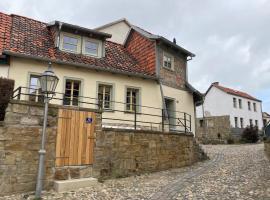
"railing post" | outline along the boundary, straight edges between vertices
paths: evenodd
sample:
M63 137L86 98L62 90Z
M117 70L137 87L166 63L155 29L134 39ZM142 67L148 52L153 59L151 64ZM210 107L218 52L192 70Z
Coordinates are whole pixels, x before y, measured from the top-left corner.
M191 119L191 115L189 115L190 125L189 129L190 127L190 132L192 132L191 129L192 124Z
M164 132L164 109L162 109L162 132Z
M134 128L136 131L137 127L137 104L135 104L134 118Z
M18 90L18 94L17 99L20 100L21 92L21 87L19 87Z
M186 113L184 113L184 122L185 134L187 132L187 128L185 127L187 127L186 120Z

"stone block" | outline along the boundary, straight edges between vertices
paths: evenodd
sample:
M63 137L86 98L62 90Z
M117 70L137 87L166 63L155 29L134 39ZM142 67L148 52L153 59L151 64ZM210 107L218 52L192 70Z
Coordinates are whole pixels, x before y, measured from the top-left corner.
M40 119L36 117L30 116L25 116L21 118L20 123L20 124L25 125L33 126L41 124L40 123Z
M76 168L71 167L70 169L69 167L69 172L71 180L72 179L76 179L80 178L80 168L76 167Z
M44 112L44 108L42 107L38 107L30 106L30 115L35 116L43 116Z
M16 104L12 104L12 110L14 113L27 114L28 114L29 108L29 106L28 105Z
M60 169L55 169L55 174L54 176L55 180L68 180L69 178L69 172L68 168L58 168Z

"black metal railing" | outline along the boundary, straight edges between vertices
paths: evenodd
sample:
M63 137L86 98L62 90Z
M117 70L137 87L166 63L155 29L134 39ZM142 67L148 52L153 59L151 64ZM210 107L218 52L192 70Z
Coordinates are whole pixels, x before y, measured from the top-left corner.
M114 101L109 101L109 108L104 108L102 101L96 98L91 97L79 96L71 96L63 93L55 92L53 96L51 96L51 104L57 104L67 106L85 107L86 108L99 109L102 113L102 126L106 128L121 128L138 130L142 130L146 129L148 130L163 131L183 132L188 133L192 132L192 120L191 115L185 112L176 111L172 110L167 110L163 108L159 108L150 106L129 104L124 102ZM42 102L44 98L39 89L26 87L19 87L13 91L13 99L31 101ZM127 110L127 104L132 106L128 106L128 108L132 108L131 110Z

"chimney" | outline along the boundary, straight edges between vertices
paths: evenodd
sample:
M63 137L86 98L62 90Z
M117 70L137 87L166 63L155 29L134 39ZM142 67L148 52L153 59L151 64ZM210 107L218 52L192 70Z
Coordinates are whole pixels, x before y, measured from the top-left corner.
M219 82L213 82L212 85L219 85Z
M173 38L173 43L176 44L176 38Z

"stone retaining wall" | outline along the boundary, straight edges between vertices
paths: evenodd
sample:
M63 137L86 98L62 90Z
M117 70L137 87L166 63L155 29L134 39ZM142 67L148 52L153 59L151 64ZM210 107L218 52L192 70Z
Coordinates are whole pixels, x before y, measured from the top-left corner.
M114 129L102 129L100 113L97 113L96 122L96 138L94 150L94 164L89 166L79 166L55 167L55 154L57 130L58 109L63 107L50 104L48 114L48 122L46 148L46 169L44 185L44 189L52 189L54 179L61 180L83 178L92 176L98 178L121 177L130 175L163 170L190 165L197 161L205 159L205 155L195 141L192 135L166 133L151 131L118 130ZM0 123L0 196L17 193L31 191L35 191L38 163L38 151L40 148L43 117L43 104L20 101L11 101L7 109L5 121ZM65 108L70 109L77 109L98 112L95 110L86 109L80 108Z
M155 132L151 131L140 131L120 130L109 129L105 130L97 131L96 134L95 160L93 167L93 176L104 178L113 177L121 177L136 174L158 171L190 165L201 160L206 159L206 155L201 150L195 141L193 135L176 134Z

